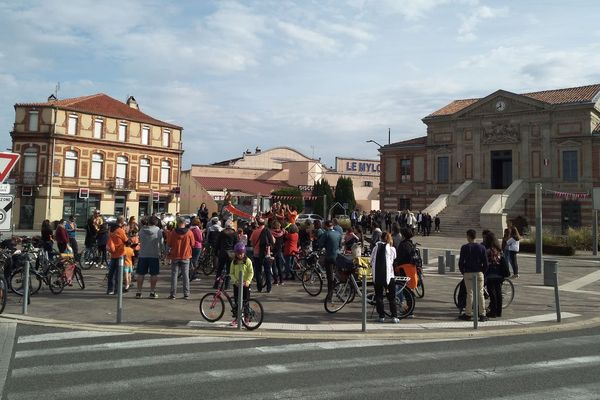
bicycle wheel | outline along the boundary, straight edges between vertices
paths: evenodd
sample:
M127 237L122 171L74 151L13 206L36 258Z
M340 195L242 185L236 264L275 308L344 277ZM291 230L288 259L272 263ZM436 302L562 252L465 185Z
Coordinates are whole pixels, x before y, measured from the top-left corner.
M202 271L206 276L210 275L214 272L215 268L215 264L213 259L212 252L208 252L207 254L203 255L199 261L199 263L201 263L202 267Z
M19 296L23 296L24 292L24 272L22 268L17 269L12 271L8 281L11 291ZM29 294L32 295L38 292L41 287L42 283L40 277L30 272L29 281Z
M513 301L515 292L514 291L514 285L511 280L507 279L505 279L502 284L501 288L502 296L502 308L507 308L512 302Z
M85 289L85 284L82 272L80 268L78 267L76 267L74 274L76 280L81 290Z
M422 276L419 276L418 281L417 287L414 290L415 296L419 298L423 298L425 293L424 285L423 281Z
M251 298L248 302L248 311L244 313L244 317L242 320L242 324L249 330L253 330L258 328L262 324L264 315L264 310L262 305L259 301Z
M8 285L6 281L3 276L0 276L0 314L3 312L7 301L7 295Z
M302 280L302 277L307 268L306 264L304 260L300 260L296 258L295 257L294 262L292 268L292 273L295 279Z
M415 297L413 291L405 287L401 290L402 296L399 296L400 292L401 291L397 291L396 300L398 316L399 320L408 317L406 316L412 315L414 310L415 304Z
M201 314L204 319L210 322L215 322L222 318L225 311L225 305L223 299L216 293L208 293L201 298L199 305L199 309Z
M94 266L95 264L95 258L94 250L92 249L86 248L81 254L79 260L79 264L80 268L84 270L88 270Z
M351 283L349 281L345 282L339 282L335 284L331 298L328 296L325 297L324 306L325 310L329 313L335 313L343 308L347 304L349 300L353 295L354 289Z
M303 274L301 275L302 279L302 285L305 291L311 296L317 296L321 293L323 285L323 279L317 271L311 269L309 270L305 270Z
M455 288L453 297L455 306L458 308L459 308L459 294L461 283L464 281L460 281Z
M64 275L62 271L57 269L52 269L48 271L47 280L48 278L48 285L51 292L56 295L61 293L64 289L65 283Z

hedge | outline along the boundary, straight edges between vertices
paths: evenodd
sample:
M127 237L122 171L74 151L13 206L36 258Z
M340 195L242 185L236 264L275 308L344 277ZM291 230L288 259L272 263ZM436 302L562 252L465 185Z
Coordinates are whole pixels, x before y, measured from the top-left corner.
M556 255L571 256L575 254L575 247L568 245L549 245L547 244L543 246L543 253L545 254ZM531 242L520 241L520 251L527 253L536 253L536 248L535 243Z

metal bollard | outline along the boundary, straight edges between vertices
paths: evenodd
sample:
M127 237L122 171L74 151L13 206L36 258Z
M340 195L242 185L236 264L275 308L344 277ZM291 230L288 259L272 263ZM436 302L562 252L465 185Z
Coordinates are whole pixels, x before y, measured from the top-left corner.
M28 312L28 306L30 294L29 291L30 267L30 262L28 258L27 257L27 261L25 263L25 268L23 280L23 295L22 314L26 315Z
M450 254L447 260L448 268L449 268L449 272L455 272L456 268L456 255L452 254Z
M425 248L423 248L422 251L422 255L423 265L428 265L429 263L429 249Z
M366 289L367 289L366 275L365 273L362 277L362 294L363 292L362 301L362 332L366 332L366 326L367 316L366 318L367 310L367 293Z
M445 274L445 267L444 256L440 255L442 256L438 256L438 274Z
M473 291L472 296L473 300L472 303L473 311L472 309L473 328L476 329L478 328L478 315L479 317L478 308L479 297L478 284L478 274L474 274L474 276L472 288Z
M558 261L550 259L545 259L543 263L543 278L544 286L555 286L555 273L558 269Z
M239 275L238 278L238 291L237 314L237 330L241 330L242 328L242 323L243 301L243 269L240 269Z
M123 266L124 260L122 255L118 260L118 267L119 269L118 273L117 296L117 322L118 324L122 323L123 311L123 279L124 275Z
M446 267L449 268L448 261L449 257L452 255L452 251L450 250L445 250L445 257L446 263Z
M555 302L557 318L557 323L561 323L561 315L560 300L559 295L558 274L558 261L554 266L554 284Z

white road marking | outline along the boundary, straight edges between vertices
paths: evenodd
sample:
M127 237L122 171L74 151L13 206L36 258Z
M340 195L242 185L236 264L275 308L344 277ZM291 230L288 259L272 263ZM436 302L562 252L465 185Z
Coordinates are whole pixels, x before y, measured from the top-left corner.
M12 356L12 349L13 349L15 333L17 324L13 322L0 322L0 397L2 397L5 382L7 377L9 366Z
M15 358L19 359L40 356L59 355L113 350L152 347L161 347L179 345L205 343L210 343L236 341L257 340L253 338L220 337L186 337L182 338L152 339L134 341L114 342L90 345L72 346L61 347L48 349L49 348L17 351L15 354Z
M43 391L37 390L18 392L8 395L8 400L16 400L36 398L53 399L80 398L93 393L101 393L106 396L137 388L152 389L163 389L169 386L197 385L208 382L222 381L224 379L250 379L275 375L279 375L340 369L355 368L359 365L363 368L395 364L402 361L397 354L387 356L361 357L349 359L325 360L266 365L260 368L245 368L204 371L145 377L138 377L113 381L108 385L104 382L85 384L81 383L71 386L59 387L55 385ZM308 388L298 389L298 396L308 390L311 395L301 397L323 398L348 396L349 390L361 390L361 392L373 392L412 387L422 387L433 384L458 384L481 380L483 376L488 379L521 377L523 373L531 374L539 372L558 371L575 368L593 368L600 364L600 356L584 356L514 365L496 366L491 369L480 369L423 375L417 375L379 379L371 379L367 381L347 380L334 385L314 385ZM246 393L243 398L253 398L258 399L273 398L262 391L259 398ZM463 350L462 355L468 354Z
M592 383L573 386L564 386L550 389L524 393L515 395L498 397L490 400L545 400L550 399L573 400L597 400L600 396L600 383Z
M563 285L559 286L559 289L562 290L574 291L588 285L600 280L600 269L587 275L570 282Z
M32 343L54 341L75 339L82 338L92 338L114 336L130 335L133 333L127 332L113 332L91 331L66 331L68 332L50 333L22 336L18 338L18 344L27 343Z

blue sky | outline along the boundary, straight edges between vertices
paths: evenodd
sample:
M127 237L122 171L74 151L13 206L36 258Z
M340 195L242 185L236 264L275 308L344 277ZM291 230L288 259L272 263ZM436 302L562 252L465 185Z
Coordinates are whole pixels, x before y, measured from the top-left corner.
M0 1L0 128L6 133L0 136L2 148L10 147L10 132L14 119L14 103L45 100L60 81L60 99L102 92L123 101L133 94L146 114L184 126L184 167L238 157L246 149L291 146L332 166L336 157L377 158L377 146L365 143L369 138L385 145L389 127L394 142L426 134L422 118L456 98L482 97L498 89L523 92L600 83L600 2L591 0L559 1L409 0L281 1L201 1L81 0Z

